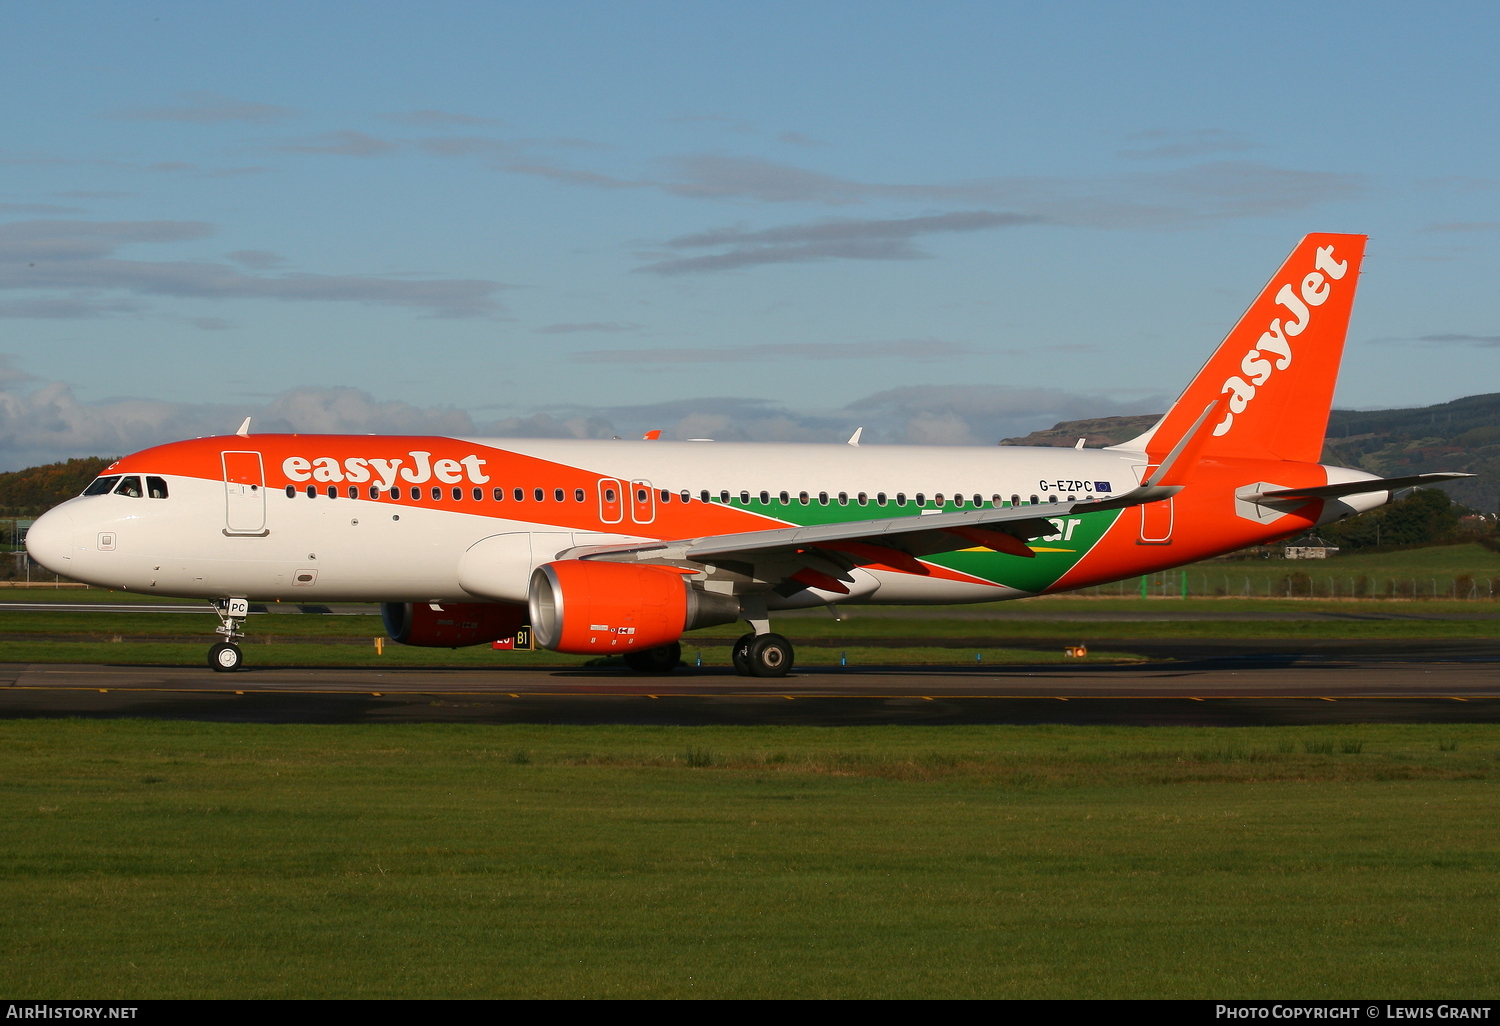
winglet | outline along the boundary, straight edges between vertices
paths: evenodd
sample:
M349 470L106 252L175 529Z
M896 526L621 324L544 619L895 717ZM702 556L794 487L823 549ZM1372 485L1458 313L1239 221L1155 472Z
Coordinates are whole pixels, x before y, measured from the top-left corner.
M252 417L247 416L237 431L236 434L241 437L249 437L249 428L252 418Z
M659 429L657 430L653 430L646 432L643 436L643 440L659 440L663 431Z
M860 443L860 439L863 429L862 426L857 428L846 443L851 446L858 447Z

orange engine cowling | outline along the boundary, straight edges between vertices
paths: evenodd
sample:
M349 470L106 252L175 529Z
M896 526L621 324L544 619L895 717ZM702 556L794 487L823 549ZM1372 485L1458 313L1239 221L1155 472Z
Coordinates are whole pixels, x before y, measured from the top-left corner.
M425 647L463 647L484 644L497 640L514 637L518 629L526 623L526 606L508 603L442 603L436 610L431 603L382 603L382 614L386 630L391 639L401 644Z
M733 622L739 615L738 601L731 596L703 592L690 586L684 574L670 568L588 560L563 560L544 564L532 573L529 597L532 629L538 646L570 654L613 653L650 649L676 641L687 629Z

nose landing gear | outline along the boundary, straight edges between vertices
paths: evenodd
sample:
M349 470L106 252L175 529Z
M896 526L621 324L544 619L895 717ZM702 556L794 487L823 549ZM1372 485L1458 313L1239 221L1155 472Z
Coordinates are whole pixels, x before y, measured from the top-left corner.
M249 613L248 599L239 598L215 601L214 607L222 624L214 632L223 635L223 641L214 644L208 651L208 666L218 672L232 672L240 669L243 663L243 655L235 642L244 636L242 626Z

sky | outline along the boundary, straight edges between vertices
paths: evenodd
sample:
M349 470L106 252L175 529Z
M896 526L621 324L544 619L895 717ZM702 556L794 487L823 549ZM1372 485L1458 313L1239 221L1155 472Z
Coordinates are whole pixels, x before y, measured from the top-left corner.
M611 437L661 428L667 436L828 442L865 426L865 442L989 444L1067 419L1164 411L1303 233L1322 230L1371 236L1336 403L1351 408L1414 406L1500 389L1500 138L1496 132L1500 8L1486 4L763 2L251 3L0 3L0 470L233 430L250 414L254 429Z

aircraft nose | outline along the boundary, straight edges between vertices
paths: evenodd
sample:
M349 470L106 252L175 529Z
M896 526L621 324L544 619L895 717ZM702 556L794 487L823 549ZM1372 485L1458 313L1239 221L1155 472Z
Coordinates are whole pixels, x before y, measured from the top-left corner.
M44 513L28 530L26 536L26 549L31 559L49 571L66 576L70 567L74 527L72 515L59 507Z

